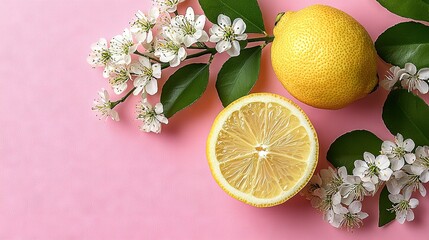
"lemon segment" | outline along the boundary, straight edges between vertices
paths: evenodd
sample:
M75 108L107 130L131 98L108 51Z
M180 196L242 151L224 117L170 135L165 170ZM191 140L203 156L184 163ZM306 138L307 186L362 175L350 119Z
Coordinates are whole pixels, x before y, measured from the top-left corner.
M297 106L289 100L278 95L265 93L247 95L232 103L219 114L214 123L207 141L207 156L212 174L219 185L229 194L235 198L253 206L262 207L272 206L282 203L297 193L308 181L313 173L317 163L318 149L317 137L314 129L304 112Z

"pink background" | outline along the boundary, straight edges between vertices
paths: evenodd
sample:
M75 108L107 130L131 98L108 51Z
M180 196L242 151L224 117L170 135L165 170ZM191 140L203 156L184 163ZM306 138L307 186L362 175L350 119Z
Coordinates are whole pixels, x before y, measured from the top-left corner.
M322 220L322 215L312 208L300 195L277 207L258 209L232 199L217 186L209 171L205 156L205 142L213 120L222 108L214 87L215 75L225 58L217 56L211 69L211 78L207 91L197 103L173 117L161 135L145 134L138 130L138 123L134 118L135 99L119 106L121 122L99 121L90 109L97 90L108 87L99 70L93 70L85 63L90 44L103 36L109 39L123 30L138 9L147 11L150 1L112 0L28 0L3 0L0 9L1 52L0 79L0 240L115 239L282 239L346 238L369 239L416 237L426 238L429 221L429 205L425 199L418 208L415 223L403 225L394 223L384 228L377 228L377 198L367 198L364 203L364 210L370 214L363 228L352 232L334 229ZM356 129L369 129L384 139L391 137L381 121L381 108L387 93L380 88L376 93L342 110L330 111L315 109L300 103L313 122L319 135L321 145L319 167L327 167L326 152L333 140L345 132ZM259 0L267 29L271 33L276 14L282 10L295 10L317 3L322 3L337 7L350 14L366 27L373 39L390 26L405 19L395 16L383 8L374 0L347 1L341 0L270 1ZM264 50L260 78L253 92L272 92L291 97L277 81L270 63L269 47ZM380 75L384 76L386 66L380 64ZM196 0L187 0L196 6Z

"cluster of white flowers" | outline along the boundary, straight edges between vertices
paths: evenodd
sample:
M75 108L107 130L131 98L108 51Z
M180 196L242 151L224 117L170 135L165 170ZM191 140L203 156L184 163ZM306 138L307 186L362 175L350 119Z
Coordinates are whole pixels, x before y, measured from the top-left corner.
M213 54L215 48L218 53L226 52L231 56L238 56L240 52L240 46L238 41L247 39L245 32L246 26L243 20L237 17L232 24L230 18L221 14L218 18L218 24L213 24L209 31L211 36L204 30L207 18L203 15L195 15L193 8L188 7L184 15L178 15L177 10L177 5L186 0L153 0L154 5L146 14L141 11L137 12L129 27L125 29L123 33L112 38L109 43L104 37L91 46L91 52L86 60L93 67L104 67L103 75L108 81L115 94L123 94L132 81L134 95L141 95L142 100L137 106L137 119L143 122L140 129L147 132L154 132L159 133L161 129L161 123L168 124L167 120L163 114L162 103L157 103L153 109L147 98L147 94L153 95L158 92L158 81L161 77L161 69L167 67L177 67L188 55L188 49L197 49ZM118 121L119 117L117 112L112 109L130 95L128 94L122 99L111 103L107 91L103 89L99 99L95 100L93 109L103 118L109 116ZM217 43L216 47L211 49L205 44L209 42Z
M315 174L312 178L310 182L302 192L305 197L311 201L312 206L320 210L324 213L324 219L330 223L333 227L345 227L349 229L362 226L362 220L366 218L368 214L361 211L362 204L361 203L365 196L373 196L381 186L385 183L389 192L389 199L392 203L392 207L388 210L396 214L396 220L402 224L406 221L412 221L414 217L413 209L419 204L419 200L410 197L414 191L418 190L422 196L426 196L426 190L423 184L429 181L429 146L418 146L416 149L413 140L409 139L404 140L402 134L397 134L394 142L390 141L383 141L381 148L380 155L376 156L368 152L363 153L363 160L355 160L354 167L352 175L348 175L345 167L341 167L337 170L330 168L321 170L319 174Z
M397 66L391 67L385 79L380 82L381 86L388 90L393 89L398 82L404 88L409 90L407 91L413 91L417 89L420 93L425 94L429 92L429 84L428 86L429 78L429 68L423 68L418 71L415 65L411 63L406 63L405 68L401 68Z

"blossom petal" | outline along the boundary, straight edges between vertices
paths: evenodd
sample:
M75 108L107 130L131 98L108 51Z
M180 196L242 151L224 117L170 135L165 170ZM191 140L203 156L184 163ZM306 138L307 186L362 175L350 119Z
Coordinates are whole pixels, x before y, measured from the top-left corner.
M156 119L160 122L166 124L168 124L168 119L163 115L156 115Z
M358 212L360 213L357 213L358 218L362 219L362 220L368 217L369 215L367 213L363 212Z
M416 87L420 93L425 94L429 92L429 88L428 83L425 83L427 82L421 80L417 80L416 83Z
M219 42L216 45L216 50L220 53L221 53L230 49L232 45L231 46L231 42L223 40Z
M385 168L387 169L383 169L379 171L379 179L383 181L388 181L390 178L393 172L390 168Z
M185 48L181 47L178 51L178 57L181 59L179 60L184 60L186 58L187 54Z
M404 165L404 159L402 158L400 159L396 158L395 158L390 160L391 164L391 168L393 171L397 171L401 169Z
M415 162L416 158L415 154L411 153L408 153L404 155L404 157L405 161L409 164L411 164Z
M333 227L338 228L341 226L341 223L344 219L344 215L340 214L335 214L332 221L330 223Z
M163 112L163 107L162 103L157 103L154 108L155 113L158 114L162 114Z
M338 176L340 176L340 178L344 181L346 178L348 174L347 175L347 171L346 167L342 166L343 167L338 168Z
M186 20L190 21L188 22L193 22L195 20L194 9L193 11L192 7L188 7L186 11L185 16Z
M231 25L231 21L229 17L225 15L221 14L218 17L218 24L223 28L227 27L225 26L229 26Z
M127 88L127 84L125 83L122 84L113 86L113 89L116 94L120 94Z
M390 141L384 141L382 144L381 148L383 153L385 154L387 153L391 153L393 149L397 147L398 146L394 143Z
M421 196L425 197L426 195L426 189L422 183L419 183L418 185L419 187L418 188L421 195Z
M146 92L150 95L153 95L157 93L158 89L158 87L157 80L153 79L149 81L145 87Z
M133 90L133 95L137 96L143 89L144 87L144 85L139 85L137 86L136 87L134 91Z
M418 73L419 79L421 79L425 80L429 79L429 68L424 68L420 69Z
M197 40L200 42L205 42L209 41L209 37L207 33L208 32L202 31L201 34L200 38Z
M338 192L332 196L332 204L335 205L340 204L341 202L341 196L340 192Z
M350 213L355 214L359 212L361 212L362 207L362 203L359 201L355 201L353 202L349 205L348 209Z
M247 34L239 34L235 36L235 39L240 41L248 39L247 38Z
M139 57L139 61L144 67L149 68L151 68L151 64L149 59L147 57L141 56Z
M389 167L390 163L390 162L387 156L385 155L381 155L377 156L375 160L375 164L378 168L383 169L385 169Z
M206 16L205 15L201 15L199 16L198 16L196 20L194 25L196 29L198 29L202 30L204 28L206 20Z
M386 184L387 188L389 193L394 194L394 195L399 194L402 188L402 187L398 182L396 179L390 179Z
M169 62L171 67L176 67L180 64L180 60L178 56L174 56L174 58L170 61Z
M188 35L187 34L184 38L184 43L186 47L190 47L193 44L197 42L197 39L192 36Z
M405 200L409 200L413 191L413 188L409 187L405 189L404 192L404 198Z
M336 204L338 205L333 205L333 208L332 206L334 213L339 214L344 214L348 213L347 207L346 209L342 204Z
M407 211L405 210L401 210L403 211L396 212L396 220L401 224L403 224L405 222L407 214Z
M146 41L147 43L151 43L153 39L153 34L152 30L150 30L147 32L147 36Z
M419 204L419 200L415 198L411 198L413 199L410 199L409 204L412 209L416 208Z
M161 76L161 65L158 63L154 64L152 66L152 76L156 78L160 78Z
M362 183L363 187L368 191L371 192L375 191L375 185L371 182L366 182Z
M135 36L137 41L140 43L144 42L146 40L147 36L147 32L138 32Z
M419 179L422 183L426 183L429 182L429 172L427 169L423 171L420 176Z
M112 120L117 121L119 121L120 120L118 112L112 109L111 108L109 115L111 116Z
M240 53L240 46L238 42L239 41L232 41L232 45L230 49L226 51L228 52L227 53L232 57L238 56Z
M389 194L388 197L391 202L396 204L397 203L402 202L400 201L404 200L404 196L400 194Z
M411 63L406 63L405 65L405 69L409 74L414 75L417 73L417 69L415 65Z
M222 40L222 37L215 35L211 35L209 39L211 41L209 42L216 43Z
M354 176L363 177L365 172L368 168L366 167L367 168L363 167L355 167L353 170L353 174Z
M235 34L243 34L245 32L246 26L245 22L240 18L236 18L233 22L233 25L232 26Z
M410 152L414 149L415 145L414 141L411 139L406 139L403 143L403 144L405 151Z
M407 211L406 218L407 221L413 221L414 219L414 213L411 209Z
M369 163L374 163L375 161L375 157L372 153L368 152L364 152L364 160Z
M354 163L355 168L364 167L364 168L368 168L368 167L367 163L361 160L356 160Z

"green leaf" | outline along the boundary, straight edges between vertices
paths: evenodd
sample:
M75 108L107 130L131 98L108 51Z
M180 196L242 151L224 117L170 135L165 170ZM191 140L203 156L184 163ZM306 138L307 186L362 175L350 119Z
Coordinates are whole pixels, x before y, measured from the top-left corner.
M377 0L381 5L391 12L403 17L410 18L417 20L429 21L429 0Z
M349 174L351 174L354 168L354 164L355 160L363 159L364 152L369 152L375 155L379 154L381 148L382 140L369 131L363 130L356 130L347 133L341 136L334 141L331 145L328 151L327 155L327 159L334 167L338 168L342 166L345 166Z
M261 57L262 48L259 46L255 47L242 50L239 56L231 58L225 62L220 71L217 78L216 87L220 98L224 107L225 107L235 100L248 94L255 84L259 74Z
M393 220L395 219L396 214L387 210L388 209L392 207L392 204L388 198L389 193L386 186L385 185L381 192L379 199L379 221L378 226L381 227L387 224Z
M411 138L417 146L429 145L429 106L419 97L405 90L396 90L391 92L387 98L383 107L383 112L382 117L385 124L389 130L393 135L400 133L406 138Z
M164 107L164 113L167 118L169 118L179 111L185 108L193 103L201 97L207 86L209 77L209 64L190 64L181 68L174 73L170 77L164 85L162 91L161 98L161 102Z
M246 32L251 33L264 33L265 29L264 25L261 11L258 4L257 0L198 0L205 14L209 20L213 23L217 23L217 19L219 14L223 14L231 18L231 22L236 18L241 18L246 24Z
M407 22L403 23L400 23L388 29L379 36L375 43L378 55L385 61L394 65L403 67L407 62L414 63L418 68L429 67L429 59L428 55L429 51L429 27L420 23L414 22Z

